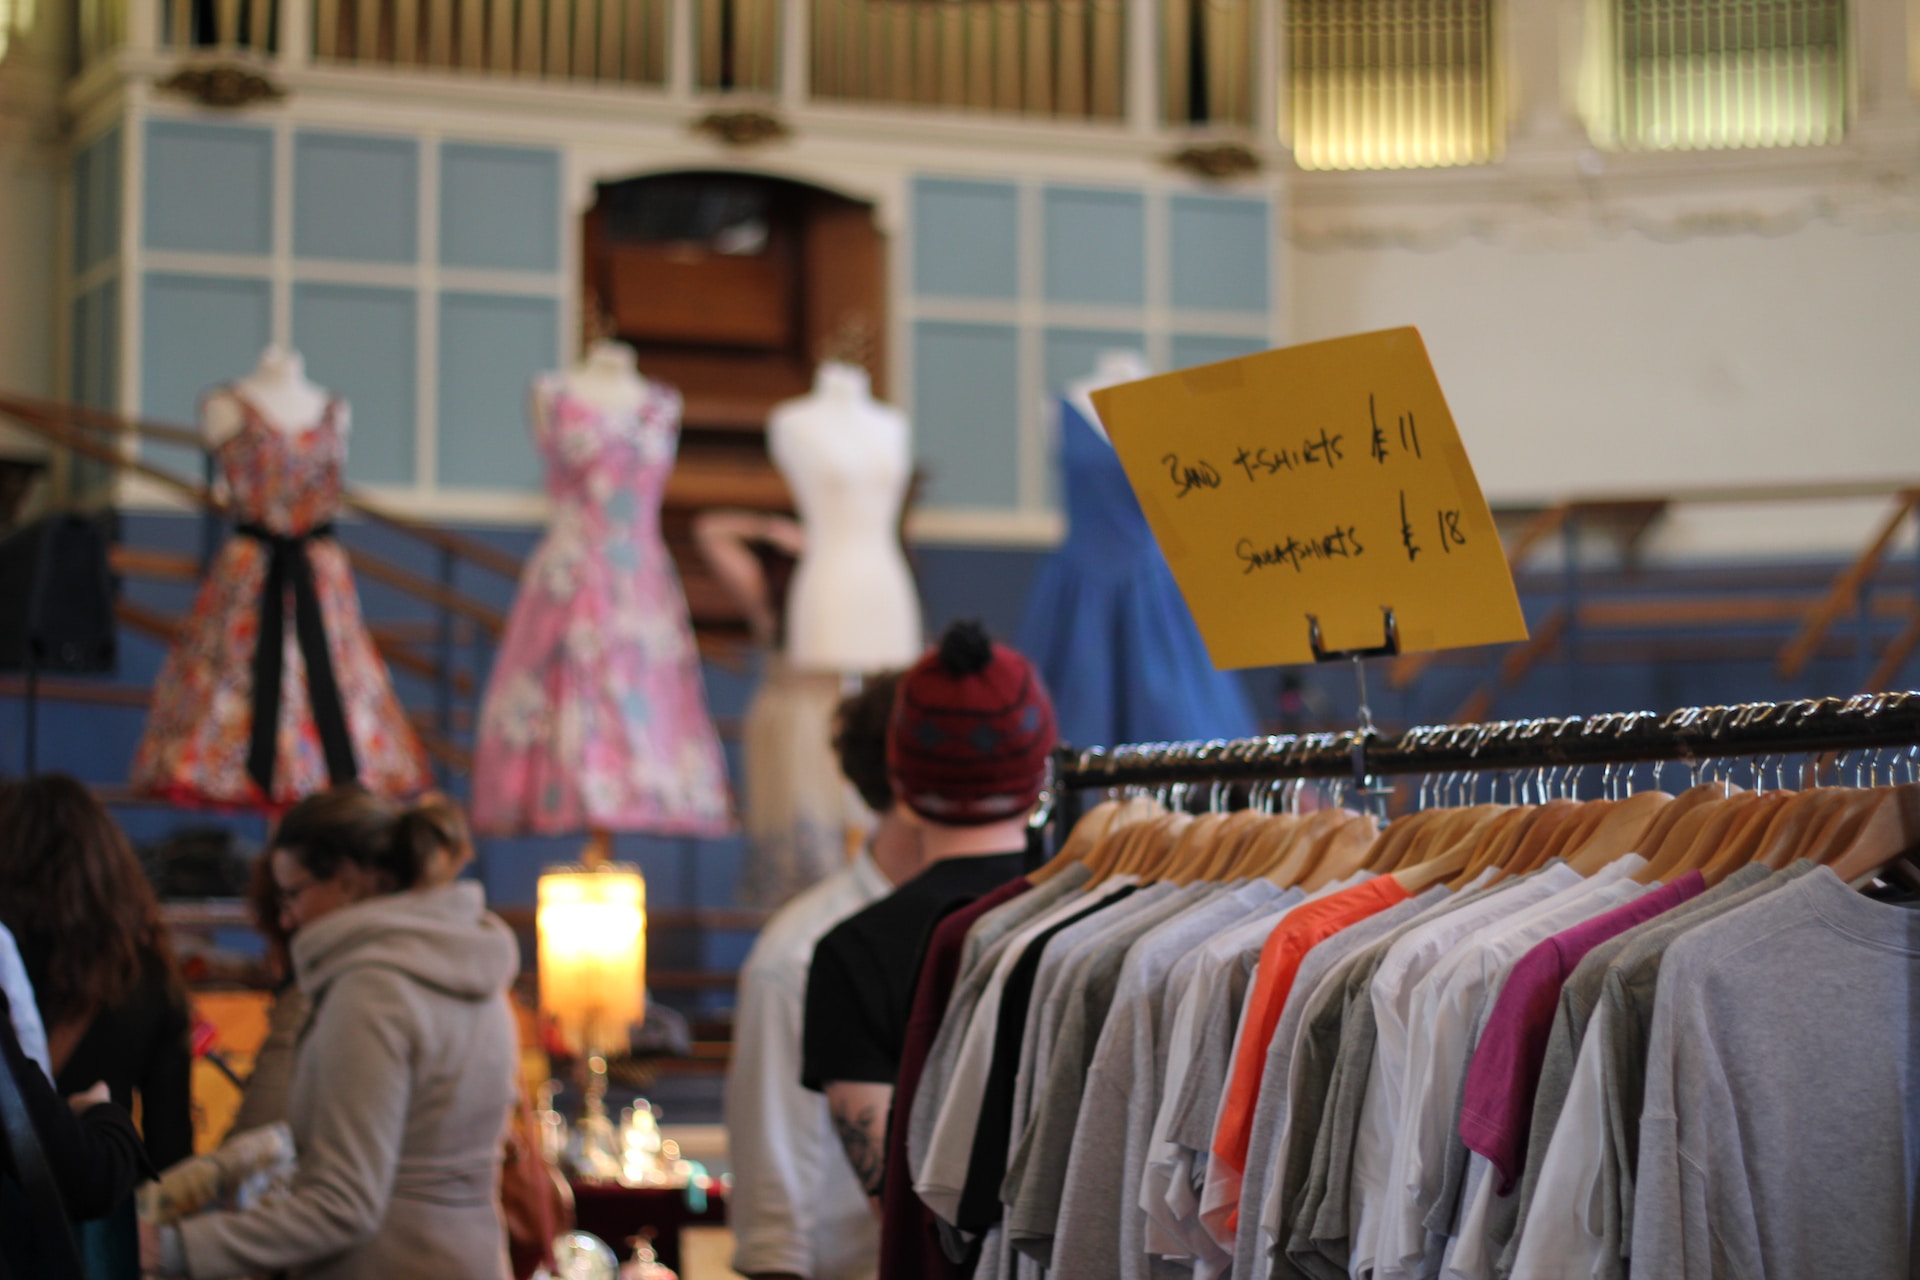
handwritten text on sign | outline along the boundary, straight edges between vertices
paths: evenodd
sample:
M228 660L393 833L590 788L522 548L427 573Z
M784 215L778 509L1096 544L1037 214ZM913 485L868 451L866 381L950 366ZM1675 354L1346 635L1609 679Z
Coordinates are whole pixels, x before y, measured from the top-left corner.
M1417 331L1405 328L1272 351L1096 392L1093 399L1218 666L1228 668L1312 660L1308 617L1318 617L1327 650L1370 648L1384 641L1384 608L1393 608L1403 652L1522 640L1527 634L1501 544Z

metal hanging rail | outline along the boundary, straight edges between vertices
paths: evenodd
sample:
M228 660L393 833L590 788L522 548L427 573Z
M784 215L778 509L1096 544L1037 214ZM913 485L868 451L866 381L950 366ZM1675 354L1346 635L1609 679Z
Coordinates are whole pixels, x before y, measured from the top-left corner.
M1291 779L1368 779L1389 776L1842 752L1920 745L1920 691L1680 709L1669 713L1636 712L1412 728L1394 738L1356 732L1279 736L1224 741L1151 744L1062 752L1056 764L1055 781L1062 790Z

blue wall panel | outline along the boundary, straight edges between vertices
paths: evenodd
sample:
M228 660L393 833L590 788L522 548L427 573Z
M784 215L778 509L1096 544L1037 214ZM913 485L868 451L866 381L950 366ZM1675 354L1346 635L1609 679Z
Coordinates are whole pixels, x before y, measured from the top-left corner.
M352 408L352 431L347 466L347 477L354 482L405 484L415 479L417 356L417 296L409 290L307 282L293 287L292 342L303 353L310 378L346 398Z
M419 144L413 139L301 131L294 140L294 252L299 257L382 263L414 263L418 255Z
M273 134L264 128L155 120L147 125L145 165L145 244L152 249L263 255L271 251Z
M441 485L507 489L540 487L541 467L531 440L525 414L530 383L535 374L553 367L558 357L559 313L554 299L449 292L441 294L439 323L438 476Z
M474 268L552 271L559 269L560 164L558 151L449 143L440 149L440 258L443 265Z
M1177 308L1263 312L1270 307L1270 237L1268 205L1264 199L1183 195L1171 199L1172 303Z
M149 272L145 275L142 301L141 414L163 422L196 424L199 399L205 391L248 373L269 338L271 323L271 289L266 280ZM198 478L197 454L160 446L151 451L157 462Z
M924 295L1003 299L1016 298L1019 288L1018 251L1018 190L1011 184L920 178L913 183L913 229L914 289Z
M1234 335L1196 334L1173 334L1171 341L1172 368L1179 369L1235 358L1267 349L1269 345L1264 339Z
M118 384L118 281L110 278L75 298L71 316L72 323L69 394L74 402L95 408L112 410L117 408Z
M114 255L118 250L121 191L121 133L117 126L100 135L75 155L73 162L74 201L73 268L76 273L84 271Z
M1125 349L1145 352L1145 339L1141 333L1128 331L1056 328L1045 331L1043 342L1043 376L1046 393L1051 401L1059 397L1069 382L1080 379L1091 372L1100 354L1108 350ZM1059 485L1058 446L1056 440L1051 442L1047 454L1044 490L1049 509L1058 509L1061 498ZM1050 429L1057 429L1057 418L1050 411L1048 419Z
M1018 332L1013 326L929 321L915 324L914 346L915 394L914 413L916 457L929 474L927 504L940 506L1016 507L1019 494Z
M1112 190L1049 187L1044 194L1044 261L1045 295L1049 302L1133 306L1145 304L1145 203L1141 193Z

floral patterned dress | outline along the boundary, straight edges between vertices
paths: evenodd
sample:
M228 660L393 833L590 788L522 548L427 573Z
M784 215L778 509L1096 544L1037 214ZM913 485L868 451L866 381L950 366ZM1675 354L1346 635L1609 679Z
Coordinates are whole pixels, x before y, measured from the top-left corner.
M345 551L331 537L329 523L339 507L345 448L338 400L331 401L318 422L300 432L286 432L265 421L238 391L230 391L242 411L240 428L214 450L239 524L213 565L156 681L149 720L135 756L131 780L136 791L188 804L279 809L333 784L354 781L382 794L410 795L431 785L427 758L392 689L388 671L366 629ZM256 673L278 668L278 698L256 696ZM278 662L258 651L263 626L280 634ZM255 733L256 709L272 706L272 732ZM326 671L310 681L307 654L326 654ZM270 582L280 586L279 617L263 606Z
M549 530L528 564L494 665L481 715L472 802L475 824L482 832L559 834L593 829L679 835L720 835L731 829L724 761L710 716L683 591L658 527L659 509L678 443L679 394L655 381L637 411L608 410L574 396L557 379L545 387L552 407L541 444L553 510Z

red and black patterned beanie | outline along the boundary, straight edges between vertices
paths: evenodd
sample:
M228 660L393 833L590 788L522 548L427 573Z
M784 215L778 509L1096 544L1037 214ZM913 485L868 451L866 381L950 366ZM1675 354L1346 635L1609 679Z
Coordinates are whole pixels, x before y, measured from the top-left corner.
M930 821L956 826L981 825L1024 815L1037 800L1057 736L1052 704L1035 668L1015 649L993 642L977 622L961 621L950 626L937 646L927 651L902 679L896 696L887 739L888 765L897 796L911 809Z

